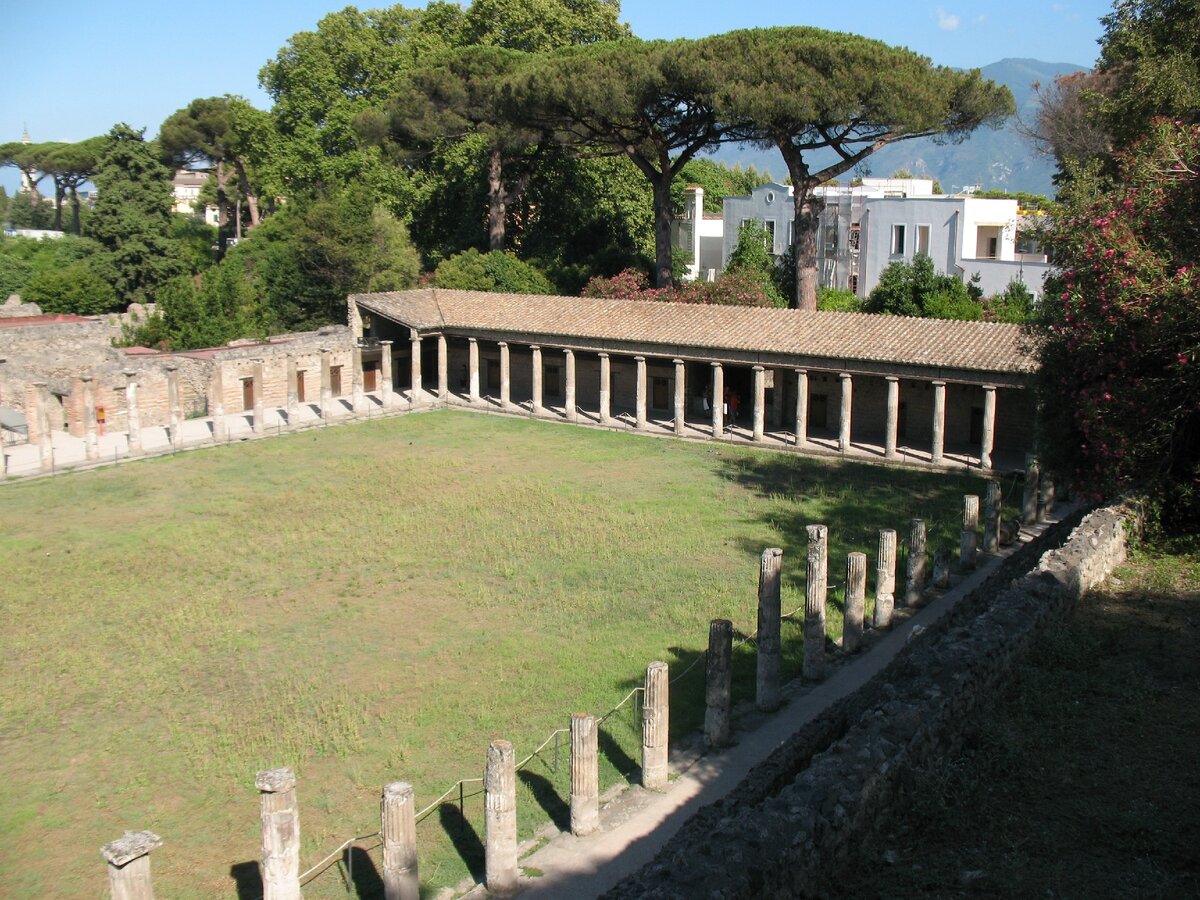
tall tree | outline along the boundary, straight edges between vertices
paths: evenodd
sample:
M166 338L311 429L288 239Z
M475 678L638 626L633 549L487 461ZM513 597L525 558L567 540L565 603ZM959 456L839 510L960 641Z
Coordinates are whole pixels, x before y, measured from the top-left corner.
M619 21L620 0L473 0L464 17L459 41L465 45L485 45L536 53L563 47L623 39L632 35L629 26Z
M172 194L169 170L158 161L156 150L143 139L144 130L136 130L125 124L117 124L108 134L94 179L100 195L89 219L87 232L104 246L111 281L122 304L152 301L159 286L183 270L169 237L171 221Z
M0 145L0 165L11 165L18 169L23 177L20 193L27 192L30 205L35 207L40 199L38 184L48 175L42 168L47 145L38 143L9 142ZM24 191L27 184L28 190Z
M554 130L561 142L605 154L626 156L652 186L655 230L655 281L659 288L673 283L670 230L673 211L671 188L674 178L699 151L741 134L735 120L718 121L710 97L715 96L722 61L700 59L689 41L674 42L626 40L581 47L535 59L514 76L507 99L532 125Z
M89 181L97 169L105 138L98 136L79 142L54 144L45 156L43 163L46 172L55 180L56 192L55 230L62 230L62 201L69 194L72 212L72 233L80 235L81 227L78 188Z
M1016 109L1010 91L983 79L978 70L964 72L937 66L916 53L855 35L804 27L740 30L698 41L693 54L704 64L723 67L727 74L716 82L710 100L722 123L754 122L751 137L757 144L780 150L794 189L793 251L795 258L797 291L793 303L799 308L816 310L817 234L821 206L813 191L817 186L854 168L879 149L900 140L931 136L958 141L982 124L998 125ZM835 161L815 169L811 156L818 151L832 151Z

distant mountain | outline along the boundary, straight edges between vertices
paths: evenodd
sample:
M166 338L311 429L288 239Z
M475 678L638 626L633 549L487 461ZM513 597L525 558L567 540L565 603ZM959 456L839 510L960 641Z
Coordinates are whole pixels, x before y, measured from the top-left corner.
M871 175L885 177L902 168L910 170L914 175L937 178L947 193L959 191L965 185L978 184L983 189L996 189L1052 195L1054 190L1051 180L1055 170L1053 160L1037 153L1029 140L1018 132L1018 121L1032 122L1036 112L1034 83L1049 84L1057 76L1089 68L1065 63L1050 63L1029 59L1005 59L981 68L984 77L1009 87L1017 104L1017 115L999 129L981 128L960 144L938 144L932 139L902 141L867 158L866 163ZM752 165L760 171L768 170L774 179L782 181L788 174L776 149L756 149L748 145L724 145L712 156L728 164ZM827 157L813 157L819 162L833 159L832 154Z

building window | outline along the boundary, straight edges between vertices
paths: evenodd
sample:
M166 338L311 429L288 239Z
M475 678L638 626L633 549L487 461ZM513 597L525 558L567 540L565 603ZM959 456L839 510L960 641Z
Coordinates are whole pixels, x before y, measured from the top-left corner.
M906 226L902 224L897 224L892 226L891 242L891 255L904 255L905 249Z
M930 255L930 225L916 225L916 240L915 253L919 254Z

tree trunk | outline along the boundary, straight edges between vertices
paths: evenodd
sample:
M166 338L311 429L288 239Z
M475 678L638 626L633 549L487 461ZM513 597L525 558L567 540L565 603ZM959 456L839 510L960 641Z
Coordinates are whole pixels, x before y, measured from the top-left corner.
M248 178L244 164L236 158L233 163L235 167L242 196L246 199L250 220L249 228L246 230L251 230L259 225L260 217L257 198L251 191Z
M671 185L673 177L669 167L665 173L657 173L653 181L655 240L655 286L660 289L673 286L673 267L671 237L672 211Z
M228 175L222 160L218 160L216 167L217 193L218 223L218 260L223 259L226 251L227 241L227 229L229 218L227 190Z
M795 187L794 204L795 209L793 230L796 271L796 295L793 299L793 308L813 311L817 310L817 289L818 285L817 262L817 242L822 201L811 195L812 185L803 181L800 187Z
M487 172L488 184L488 239L490 251L503 251L505 247L505 223L507 211L507 202L503 179L503 159L501 151L493 147L489 152Z
M81 233L80 210L80 203L77 192L77 187L72 184L71 191L72 223L72 231L77 237Z
M62 204L65 194L65 187L56 177L55 182L55 207L54 230L58 231L62 231Z

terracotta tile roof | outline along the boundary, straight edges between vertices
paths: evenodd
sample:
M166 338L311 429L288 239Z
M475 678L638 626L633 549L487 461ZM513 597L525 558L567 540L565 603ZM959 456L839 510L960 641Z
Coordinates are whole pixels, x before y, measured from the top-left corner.
M490 293L439 289L415 291L351 296L362 307L421 330L473 330L508 335L519 341L587 339L677 348L789 355L846 361L873 362L985 372L1026 373L1036 371L1036 362L1026 348L1019 325L897 317L857 313L813 312L781 309Z

